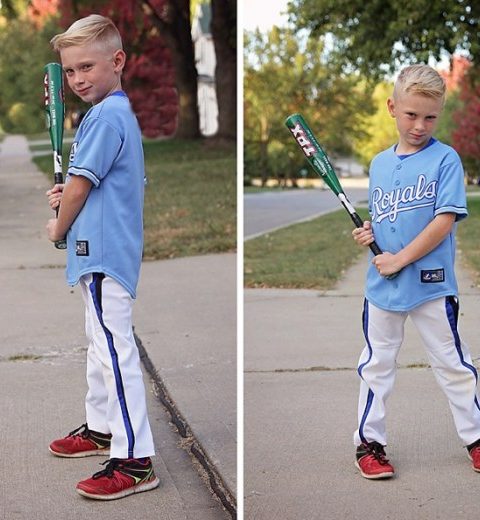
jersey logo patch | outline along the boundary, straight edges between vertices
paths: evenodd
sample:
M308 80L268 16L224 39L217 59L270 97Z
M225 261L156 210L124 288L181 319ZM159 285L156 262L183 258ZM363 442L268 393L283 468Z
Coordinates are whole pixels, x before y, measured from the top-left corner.
M78 240L76 242L76 256L89 256L89 248L88 241L84 241Z
M445 280L444 271L443 267L442 269L428 270L421 270L421 282L424 283L435 283L444 282Z

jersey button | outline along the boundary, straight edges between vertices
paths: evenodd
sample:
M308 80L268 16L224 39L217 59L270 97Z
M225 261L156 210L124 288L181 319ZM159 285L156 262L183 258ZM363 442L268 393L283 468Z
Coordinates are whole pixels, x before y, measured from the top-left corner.
M396 228L392 226L390 229L392 233L396 232Z
M402 169L402 165L400 164L396 166L397 171L398 170L401 170Z
M396 186L400 185L400 180L397 180L395 183Z

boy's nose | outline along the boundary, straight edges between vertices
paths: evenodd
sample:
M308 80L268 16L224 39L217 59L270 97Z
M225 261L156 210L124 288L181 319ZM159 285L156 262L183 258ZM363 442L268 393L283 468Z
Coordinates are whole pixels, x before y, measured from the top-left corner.
M74 79L74 83L75 85L79 85L83 83L84 81L84 80L83 76L79 73L76 73Z
M425 125L423 121L419 120L417 120L415 124L415 130L423 131L425 129Z

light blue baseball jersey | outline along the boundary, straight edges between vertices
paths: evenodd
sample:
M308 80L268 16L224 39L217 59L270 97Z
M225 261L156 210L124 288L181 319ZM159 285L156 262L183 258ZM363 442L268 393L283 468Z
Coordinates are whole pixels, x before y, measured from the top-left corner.
M125 92L115 92L89 110L79 126L72 147L66 182L74 175L85 176L93 185L85 204L72 225L67 236L68 259L67 264L67 282L74 286L83 275L96 272L103 273L115 279L127 289L131 296L135 298L142 256L143 242L144 160L140 129Z
M464 174L460 158L454 149L432 138L428 145L416 153L404 157L396 155L394 146L378 154L373 160L370 167L369 208L375 240L383 251L395 254L407 245L440 213L455 213L457 221L467 216ZM379 274L375 266L370 265L367 273L366 298L380 309L395 311L407 311L435 298L450 295L457 295L458 289L454 271L456 223L450 234L431 252L403 269L395 279L389 280Z

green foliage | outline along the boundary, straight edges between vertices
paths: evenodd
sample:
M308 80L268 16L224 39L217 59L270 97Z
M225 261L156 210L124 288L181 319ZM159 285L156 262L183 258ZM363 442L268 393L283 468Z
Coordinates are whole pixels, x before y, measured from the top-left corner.
M369 134L355 138L354 143L356 154L361 163L367 167L375 155L389 147L398 141L398 136L395 121L390 115L387 109L387 99L392 94L393 84L386 82L381 82L375 88L373 96L373 101L375 108L375 112L371 115L366 117L365 124Z
M263 178L270 176L289 177L306 163L284 125L285 117L298 111L303 114L314 130L319 140L330 154L351 152L352 136L363 133L363 117L371 111L370 92L365 83L357 73L345 74L331 61L323 38L310 38L307 34L297 35L291 30L274 27L268 34L246 32L244 48L245 56L244 79L244 118L245 176L254 176L260 173Z
M479 17L479 3L460 0L373 0L366 2L362 0L291 0L289 4L290 15L297 28L312 30L317 37L330 33L334 36L335 60L345 67L352 67L372 76L382 75L385 71L392 72L402 64L408 62L428 62L429 58L435 58L438 62L445 53L451 55L459 48L468 52L475 62L480 62Z
M54 31L51 24L40 30L28 21L23 19L16 19L11 21L0 30L0 83L2 87L0 91L0 124L6 132L30 133L37 132L45 128L43 75L43 66L50 61L56 61L56 57L50 49L49 40Z
M455 90L448 93L444 108L441 115L435 136L438 139L444 143L453 146L453 134L457 126L454 115L458 111L460 110L463 104L460 98L460 94L459 90Z
M8 19L13 19L17 18L25 13L27 9L29 2L28 0L2 0L0 3L0 16L4 16Z
M478 188L472 188L475 190L467 200L467 204L469 215L466 219L459 224L457 232L459 247L462 253L462 257L467 265L471 270L476 286L480 286L480 196L480 192Z

